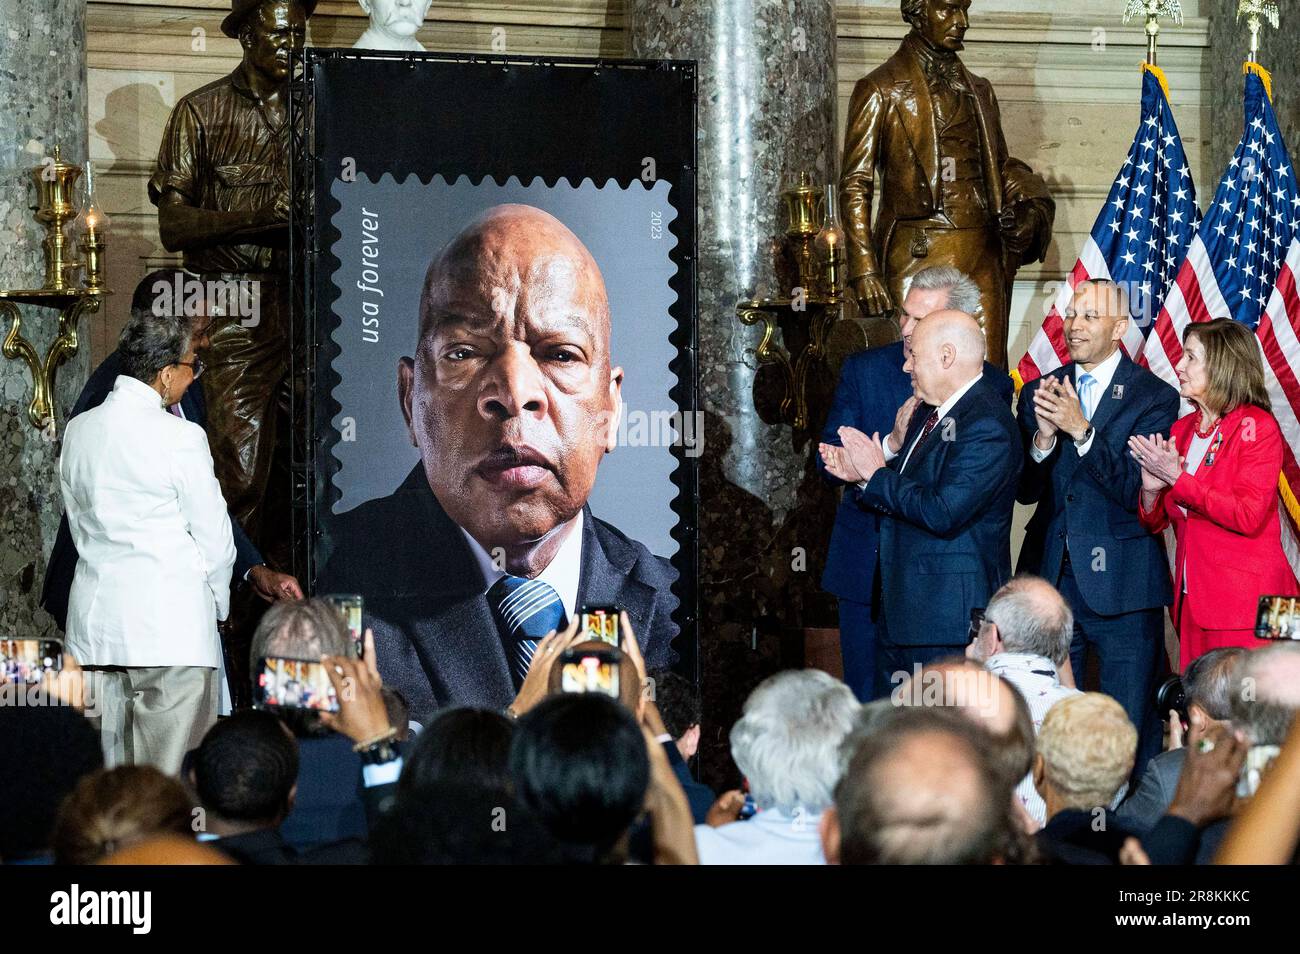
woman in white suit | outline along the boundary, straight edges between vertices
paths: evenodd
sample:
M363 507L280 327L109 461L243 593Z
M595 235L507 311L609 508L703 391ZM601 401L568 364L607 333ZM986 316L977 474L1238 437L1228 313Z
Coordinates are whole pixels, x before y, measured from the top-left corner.
M89 674L108 764L148 764L175 775L186 751L197 745L218 714L222 660L217 624L228 612L230 579L235 556L231 526L204 430L176 414L173 408L203 370L196 349L194 321L143 284L133 298L131 315L118 343L123 369L105 403L79 415L68 424L60 464L61 487L70 528L79 557L69 599L66 644Z

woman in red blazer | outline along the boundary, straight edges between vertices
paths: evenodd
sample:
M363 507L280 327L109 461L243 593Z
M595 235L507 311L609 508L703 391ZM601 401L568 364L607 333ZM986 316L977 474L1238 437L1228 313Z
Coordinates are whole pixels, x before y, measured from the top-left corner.
M1176 370L1183 396L1196 410L1174 423L1168 441L1158 435L1132 437L1129 448L1143 471L1138 518L1153 533L1172 526L1176 539L1173 618L1180 636L1180 669L1208 650L1224 646L1257 647L1266 644L1253 635L1260 595L1293 595L1300 591L1282 547L1278 502L1278 484L1284 452L1283 437L1271 411L1257 338L1246 326L1225 317L1189 326Z

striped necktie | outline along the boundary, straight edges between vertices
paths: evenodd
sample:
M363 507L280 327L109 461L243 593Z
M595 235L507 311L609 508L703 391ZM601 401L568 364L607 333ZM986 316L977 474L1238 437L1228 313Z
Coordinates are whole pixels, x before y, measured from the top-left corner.
M564 627L565 613L561 598L554 588L542 581L507 575L496 582L488 592L488 598L511 640L511 663L516 685L522 684L530 666L538 641L554 630L558 631Z

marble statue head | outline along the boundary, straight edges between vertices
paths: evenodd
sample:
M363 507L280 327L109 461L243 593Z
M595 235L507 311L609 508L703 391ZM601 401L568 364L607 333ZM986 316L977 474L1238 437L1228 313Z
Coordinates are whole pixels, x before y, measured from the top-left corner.
M409 50L420 51L425 48L415 38L431 5L431 0L358 0L360 6L369 17L369 26L355 44L354 48L385 50Z

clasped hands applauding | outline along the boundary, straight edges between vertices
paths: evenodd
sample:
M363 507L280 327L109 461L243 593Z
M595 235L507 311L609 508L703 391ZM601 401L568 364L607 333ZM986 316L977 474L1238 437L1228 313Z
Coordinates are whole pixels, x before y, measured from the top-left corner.
M1157 434L1145 436L1135 435L1128 440L1129 450L1141 469L1143 504L1146 509L1150 509L1159 493L1176 482L1184 469L1185 457L1179 454L1173 440Z
M837 431L843 446L819 443L819 452L828 472L840 480L853 483L868 482L877 470L885 466L885 448L878 432L869 437L854 427L842 426ZM911 419L922 402L919 397L912 396L897 411L893 429L886 439L891 455L901 452Z
M1064 433L1077 442L1085 439L1090 424L1084 414L1079 396L1070 377L1066 376L1062 379L1048 377L1032 392L1037 429L1034 439L1036 446L1042 451L1050 450L1058 433Z

